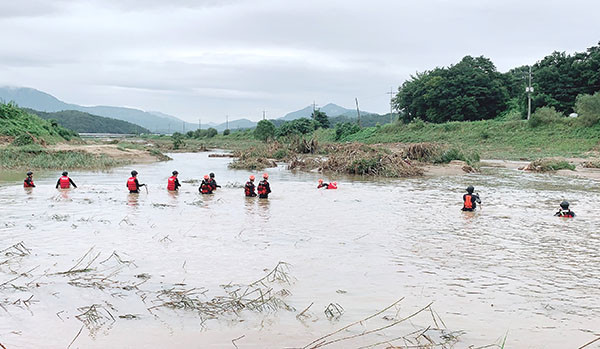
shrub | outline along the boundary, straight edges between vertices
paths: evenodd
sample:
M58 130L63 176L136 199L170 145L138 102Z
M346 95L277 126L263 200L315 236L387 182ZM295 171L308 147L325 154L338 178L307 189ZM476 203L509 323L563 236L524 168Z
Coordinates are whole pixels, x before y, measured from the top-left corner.
M231 133L230 129L226 129L223 131L223 135L226 136L230 134Z
M600 121L600 92L596 92L594 95L590 95L584 94L577 96L575 106L575 110L579 115L578 119L581 124L585 126L592 126L596 124Z
M275 126L272 121L266 120L263 120L259 121L255 130L254 131L254 136L255 138L265 142L271 139L275 136Z
M340 123L336 124L335 131L335 140L339 140L355 133L359 132L361 129L357 124L349 122L343 122L345 123Z
M15 138L12 143L13 145L18 146L24 146L34 144L35 142L34 138L31 135L27 134L22 134L15 137Z
M553 107L541 107L536 110L531 116L529 121L529 125L534 128L543 125L549 124L560 121L565 117L560 113Z

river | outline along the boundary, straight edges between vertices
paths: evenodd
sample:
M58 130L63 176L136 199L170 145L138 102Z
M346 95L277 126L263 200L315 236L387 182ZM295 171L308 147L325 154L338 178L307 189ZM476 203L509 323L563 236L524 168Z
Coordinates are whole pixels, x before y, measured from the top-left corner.
M118 348L136 347L238 348L279 348L302 347L330 332L368 316L405 297L390 311L342 332L351 335L390 324L429 304L444 322L433 326L430 310L385 330L326 346L334 348L352 348L388 340L427 326L448 328L446 333L463 333L454 347L462 348L506 342L507 348L571 348L585 344L600 334L600 194L596 181L486 167L481 174L391 180L344 177L327 178L338 181L339 190L316 190L319 174L287 171L284 166L268 170L273 193L268 200L245 199L242 186L252 172L226 168L230 158L209 158L207 153L170 155L173 161L116 168L107 172L71 171L71 177L80 188L62 192L53 188L60 173L35 176L37 188L28 191L6 174L0 182L0 250L7 249L0 256L0 342L7 348ZM250 285L281 263L286 261L285 282L265 282L289 308L274 302L276 309L246 310L206 317L193 308L174 309L164 305L175 298L167 290L185 292L203 302L226 295L232 284ZM184 183L178 194L169 194L165 187L171 171L177 169L181 181L199 178L212 171L221 187L214 195L201 197L197 184ZM471 214L460 212L464 188L472 183L483 199L482 208ZM134 167L149 190L130 196L124 185ZM568 199L578 216L573 220L552 217L562 199ZM343 309L343 315L330 320L324 311L331 302ZM313 304L301 317L296 315Z

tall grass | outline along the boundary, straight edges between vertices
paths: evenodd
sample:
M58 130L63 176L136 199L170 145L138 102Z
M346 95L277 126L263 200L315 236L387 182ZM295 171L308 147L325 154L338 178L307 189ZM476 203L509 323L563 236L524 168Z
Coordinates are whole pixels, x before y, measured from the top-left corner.
M103 169L126 164L126 161L114 159L106 155L100 155L92 154L81 151L49 151L36 145L21 147L12 147L0 148L0 168L9 169Z

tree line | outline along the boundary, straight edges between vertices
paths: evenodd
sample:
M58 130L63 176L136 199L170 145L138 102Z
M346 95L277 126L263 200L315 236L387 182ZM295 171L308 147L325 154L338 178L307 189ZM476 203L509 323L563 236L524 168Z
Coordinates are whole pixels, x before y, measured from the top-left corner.
M412 76L400 86L393 102L395 109L401 113L404 122L409 122L415 119L436 123L451 121L467 121L491 119L509 112L515 112L524 117L527 111L527 95L525 89L528 82L529 66L521 66L504 73L498 72L492 61L484 56L477 57L465 56L461 61L448 67L444 67L418 73ZM560 113L568 115L574 111L577 97L581 95L591 95L600 90L600 43L582 52L568 54L561 52L554 52L531 66L533 78L532 111L542 107L552 108Z

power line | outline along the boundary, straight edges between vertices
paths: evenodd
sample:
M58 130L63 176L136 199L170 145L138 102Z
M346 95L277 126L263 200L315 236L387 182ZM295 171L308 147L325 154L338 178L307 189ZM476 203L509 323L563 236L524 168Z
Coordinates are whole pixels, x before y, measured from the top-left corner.
M393 123L393 95L394 97L393 87L391 87L389 92L385 93L390 95L390 123Z

